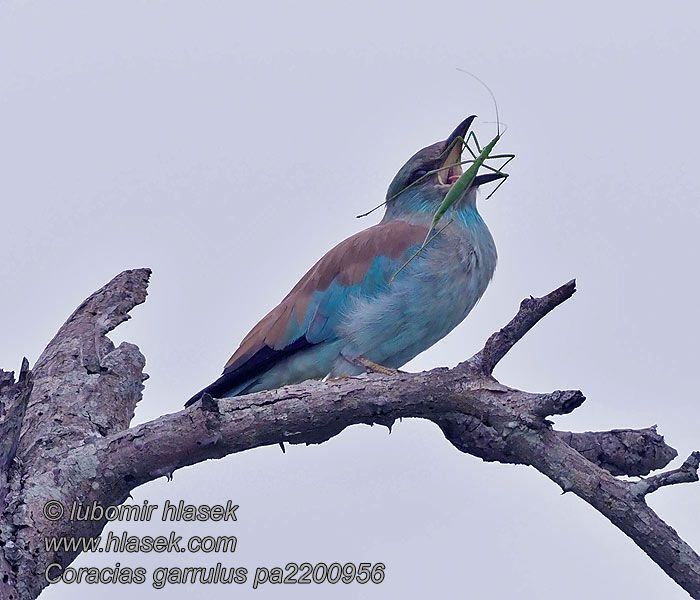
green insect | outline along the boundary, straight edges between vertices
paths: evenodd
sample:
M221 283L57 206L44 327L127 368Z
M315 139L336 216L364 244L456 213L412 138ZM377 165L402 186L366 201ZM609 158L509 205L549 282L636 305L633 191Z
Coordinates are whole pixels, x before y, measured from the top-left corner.
M448 169L453 166L472 163L469 167L452 186L435 213L425 239L420 247L394 274L389 282L390 284L402 270L425 249L427 245L453 222L454 216L449 219L445 225L433 233L445 214L458 203L470 189L481 167L503 176L496 188L485 199L490 198L505 181L509 175L502 170L515 158L515 154L508 154L490 155L494 148L501 138L500 121L498 114L498 108L495 97L489 87L476 76L461 69L457 69L477 79L488 91L493 99L496 110L497 126L497 135L482 149L475 134L471 130L466 140L458 137L444 153L450 153L456 144L462 143L473 159L463 161L428 172L417 181L403 189L399 195L423 179L443 169ZM506 160L500 167L496 168L486 164L486 160ZM475 153L469 144L472 139L479 154Z

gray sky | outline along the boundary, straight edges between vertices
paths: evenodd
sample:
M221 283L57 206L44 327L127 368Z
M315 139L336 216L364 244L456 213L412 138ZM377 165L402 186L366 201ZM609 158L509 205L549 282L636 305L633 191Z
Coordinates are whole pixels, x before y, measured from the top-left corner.
M16 369L25 354L33 363L58 327L84 297L125 268L148 266L154 270L148 301L111 337L137 343L146 356L149 379L136 421L179 410L189 395L214 379L247 330L277 303L318 256L349 235L378 221L378 212L360 222L353 217L380 202L394 173L415 150L447 136L467 114L478 113L483 140L494 134L492 102L483 88L454 68L470 69L492 86L508 129L498 148L516 153L508 183L480 209L497 242L501 263L483 300L461 326L406 367L413 371L454 364L469 356L513 315L522 297L544 293L575 276L580 286L577 295L536 327L499 366L496 375L505 384L534 392L580 387L589 400L572 415L557 419L558 427L579 430L657 425L680 454L675 466L700 445L697 388L699 193L697 178L700 90L695 73L700 52L700 9L697 2L478 3L80 2L3 2L0 8L0 158L3 222L0 366ZM212 504L232 499L241 506L234 528L177 526L178 534L234 532L240 540L235 555L83 555L73 566L113 565L194 566L223 562L235 566L283 566L289 561L385 562L387 577L380 586L199 587L213 598L387 598L455 594L468 598L687 598L634 544L591 508L529 468L488 464L454 450L433 424L412 419L393 428L355 426L322 446L259 449L190 468L136 490L133 498L161 504L167 499ZM692 545L700 551L699 486L677 486L654 493L649 503ZM46 599L94 598L95 586L54 585L43 594ZM141 586L99 586L104 598L157 596L146 583ZM117 524L111 530L153 535L173 528L154 521L136 528ZM190 586L170 586L160 596L191 598Z

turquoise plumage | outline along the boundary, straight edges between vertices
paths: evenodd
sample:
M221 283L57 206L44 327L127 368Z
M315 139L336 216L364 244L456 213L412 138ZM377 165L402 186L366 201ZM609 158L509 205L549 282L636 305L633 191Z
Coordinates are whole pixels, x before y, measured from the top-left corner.
M215 397L229 397L313 379L359 374L374 365L397 369L442 338L464 319L481 297L493 275L497 259L494 241L476 206L477 186L503 176L498 174L479 175L454 210L454 220L423 251L392 279L399 269L420 247L430 227L433 215L447 192L460 175L461 144L453 143L457 137L465 137L474 116L461 123L447 139L420 150L399 171L389 187L385 215L380 223L350 237L331 250L312 267L279 305L253 328L226 365L222 376L190 399L187 405L197 401L205 391Z

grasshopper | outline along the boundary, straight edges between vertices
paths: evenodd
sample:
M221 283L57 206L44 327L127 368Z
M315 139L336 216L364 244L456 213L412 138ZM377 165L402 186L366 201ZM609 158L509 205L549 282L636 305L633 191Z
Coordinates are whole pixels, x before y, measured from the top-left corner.
M515 158L515 154L508 154L490 155L494 148L501 138L500 121L495 97L489 87L477 77L469 72L458 69L477 79L489 92L493 100L496 109L497 127L497 135L482 149L474 132L470 131L467 139L457 138L454 143L462 143L473 158L469 160L463 161L457 164L471 164L450 189L434 214L432 221L422 245L418 249L394 274L389 282L391 284L398 274L414 259L422 253L426 246L448 226L453 222L454 217L450 218L445 225L434 233L433 232L447 211L458 203L470 189L477 175L480 168L484 168L502 176L502 179L496 187L486 198L490 198L505 181L509 175L502 170ZM491 159L506 160L498 169L487 165L486 161ZM415 182L400 192L401 193L419 181L437 172L442 169L437 169L428 172ZM477 153L469 145L470 140L473 140ZM446 165L443 169L456 165ZM453 146L444 151L449 152Z

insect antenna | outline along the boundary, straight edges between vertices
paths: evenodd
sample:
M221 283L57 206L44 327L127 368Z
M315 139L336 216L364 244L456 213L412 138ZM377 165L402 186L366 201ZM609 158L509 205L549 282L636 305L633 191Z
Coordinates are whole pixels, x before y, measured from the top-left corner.
M491 97L493 101L496 115L497 131L499 137L501 135L500 128L500 120L498 106L495 95L489 86L481 79L476 75L464 69L458 67L455 69L470 76L476 80L487 90Z

